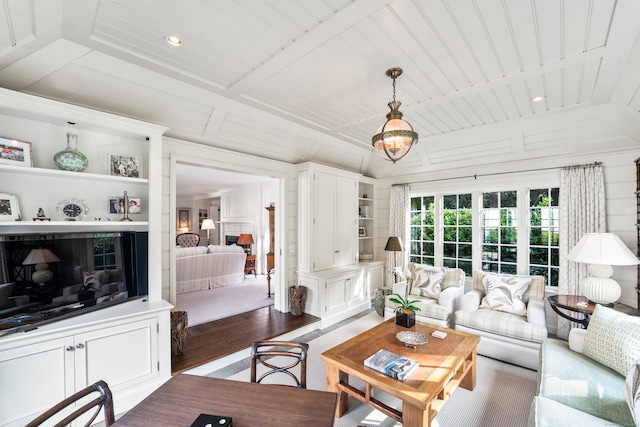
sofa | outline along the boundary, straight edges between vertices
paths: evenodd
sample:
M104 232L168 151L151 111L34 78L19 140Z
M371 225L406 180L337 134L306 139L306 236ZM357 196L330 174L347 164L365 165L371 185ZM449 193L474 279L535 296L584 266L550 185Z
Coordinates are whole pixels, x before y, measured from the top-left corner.
M637 359L640 355L640 320L598 305L591 319L588 329L571 329L568 342L549 338L541 345L538 371L537 392L531 404L528 422L528 426L562 426L573 425L596 426L610 426L614 425L635 426L640 422L640 416L633 415L640 410L635 408L638 397L640 370Z
M397 294L404 297L407 291L409 299L418 301L415 305L421 309L416 312L416 320L425 322L439 326L452 328L453 315L456 311L459 298L464 294L465 272L458 268L436 267L426 265L410 263L408 280L395 283L392 289L392 294ZM396 304L389 299L394 295L386 295L385 300L384 318L388 319L395 316Z
M244 271L246 255L242 247L235 245L208 245L210 246L180 247L175 248L176 266L176 294L216 288L240 284L244 282Z
M531 369L537 369L540 345L547 337L544 300L545 290L545 281L543 276L521 276L498 274L476 270L473 274L472 290L461 297L459 303L459 310L454 314L455 329L483 337L477 347L477 353Z

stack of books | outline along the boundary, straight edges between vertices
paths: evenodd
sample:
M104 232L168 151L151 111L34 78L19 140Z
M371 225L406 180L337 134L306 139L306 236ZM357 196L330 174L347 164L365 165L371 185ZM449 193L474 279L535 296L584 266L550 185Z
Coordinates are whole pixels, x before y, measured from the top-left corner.
M404 382L419 366L418 362L395 353L382 349L366 359L365 359L364 364L365 366Z

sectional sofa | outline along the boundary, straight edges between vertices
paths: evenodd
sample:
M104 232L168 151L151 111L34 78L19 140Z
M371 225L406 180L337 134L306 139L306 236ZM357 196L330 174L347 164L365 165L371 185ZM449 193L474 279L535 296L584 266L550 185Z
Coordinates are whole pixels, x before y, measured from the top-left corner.
M246 255L242 247L235 245L208 245L210 246L180 247L175 248L176 266L176 294L242 284L244 280L244 271Z

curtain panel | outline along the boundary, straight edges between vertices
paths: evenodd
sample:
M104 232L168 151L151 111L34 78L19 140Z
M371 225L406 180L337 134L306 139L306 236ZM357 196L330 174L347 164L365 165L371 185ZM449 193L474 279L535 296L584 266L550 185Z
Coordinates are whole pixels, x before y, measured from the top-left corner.
M409 184L396 184L391 186L390 203L390 211L389 236L398 236L405 250L401 252L387 252L387 267L385 283L389 286L395 282L394 271L395 267L399 267L404 268L408 262L408 253L407 246L409 210L410 212L409 188Z
M589 165L568 167L561 170L560 194L559 206L560 210L560 260L558 293L565 295L581 295L580 283L588 274L586 264L569 261L567 255L585 233L601 231L606 232L606 218L605 195L603 167L600 163ZM567 339L570 329L580 326L558 316L557 333L559 338Z

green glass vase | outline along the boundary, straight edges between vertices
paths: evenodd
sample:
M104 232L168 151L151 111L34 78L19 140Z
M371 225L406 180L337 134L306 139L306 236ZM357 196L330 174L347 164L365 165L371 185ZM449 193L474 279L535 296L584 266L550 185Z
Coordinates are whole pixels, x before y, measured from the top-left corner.
M77 135L72 133L67 133L67 148L54 154L54 161L58 168L62 170L81 172L87 168L89 164L87 157L77 149L78 139Z

